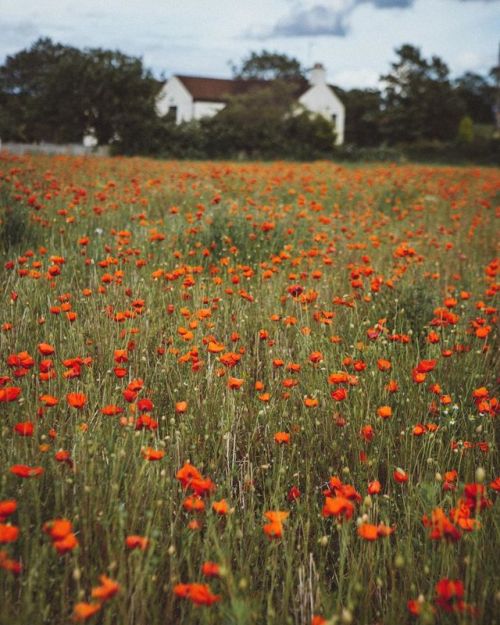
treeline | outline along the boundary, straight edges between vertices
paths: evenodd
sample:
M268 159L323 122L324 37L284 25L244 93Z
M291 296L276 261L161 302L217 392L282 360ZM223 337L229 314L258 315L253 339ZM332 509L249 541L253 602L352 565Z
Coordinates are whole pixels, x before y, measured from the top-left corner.
M445 63L436 56L426 60L417 47L405 45L396 50L396 59L387 74L381 77L381 89L335 89L346 108L345 146L335 147L335 130L329 121L296 107L296 85L306 81L306 73L297 60L288 56L269 52L253 53L232 69L235 77L250 79L261 78L270 81L264 88L230 99L228 105L213 118L177 125L167 116L157 116L156 103L163 81L156 80L140 59L114 51L99 49L81 50L42 38L28 49L8 57L0 69L0 139L21 142L79 143L87 136L93 136L99 145L110 145L115 153L151 155L180 158L287 158L304 160L318 158L375 159L407 157L417 159L494 161L500 157L500 142L494 135L494 110L500 69L495 67L487 77L469 72L452 81Z

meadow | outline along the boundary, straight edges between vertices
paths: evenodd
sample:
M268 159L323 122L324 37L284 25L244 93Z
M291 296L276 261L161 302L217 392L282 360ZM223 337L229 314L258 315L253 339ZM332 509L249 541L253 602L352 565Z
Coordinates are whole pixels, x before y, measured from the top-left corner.
M335 164L164 162L141 159L15 156L0 154L0 239L2 243L0 329L0 624L5 625L87 623L107 625L318 625L493 624L500 611L497 424L499 263L495 233L500 203L500 173L494 169L401 165L339 166Z

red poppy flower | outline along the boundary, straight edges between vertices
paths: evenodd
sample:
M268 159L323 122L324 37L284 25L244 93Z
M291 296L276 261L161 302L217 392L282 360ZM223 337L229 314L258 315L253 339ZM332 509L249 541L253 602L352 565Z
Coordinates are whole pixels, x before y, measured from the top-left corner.
M23 465L19 464L20 465L14 465L9 468L10 472L15 475L19 477L24 478L37 477L41 475L44 471L43 467L37 466L31 467L27 465Z
M74 408L78 409L82 409L85 405L87 400L86 396L82 393L73 392L66 394L66 398L68 405Z

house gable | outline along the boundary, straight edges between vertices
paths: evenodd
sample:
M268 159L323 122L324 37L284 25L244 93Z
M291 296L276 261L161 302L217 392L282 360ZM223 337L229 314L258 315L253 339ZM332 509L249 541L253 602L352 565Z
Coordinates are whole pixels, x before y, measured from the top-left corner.
M321 115L334 123L337 136L336 143L339 144L343 143L345 118L345 107L334 92L330 86L325 83L321 83L312 86L308 89L300 96L299 101L304 107L310 111Z
M161 90L157 100L156 106L158 115L162 117L169 114L175 117L176 124L185 121L190 121L193 116L193 97L176 75L172 76L165 84Z

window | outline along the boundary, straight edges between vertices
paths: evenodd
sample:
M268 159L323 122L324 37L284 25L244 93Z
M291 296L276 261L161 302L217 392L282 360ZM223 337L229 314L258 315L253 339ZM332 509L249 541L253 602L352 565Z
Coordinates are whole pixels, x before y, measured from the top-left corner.
M169 106L167 114L168 119L175 121L177 120L177 106Z
M332 114L331 116L331 120L334 128L336 128L337 124L337 116L336 114Z

